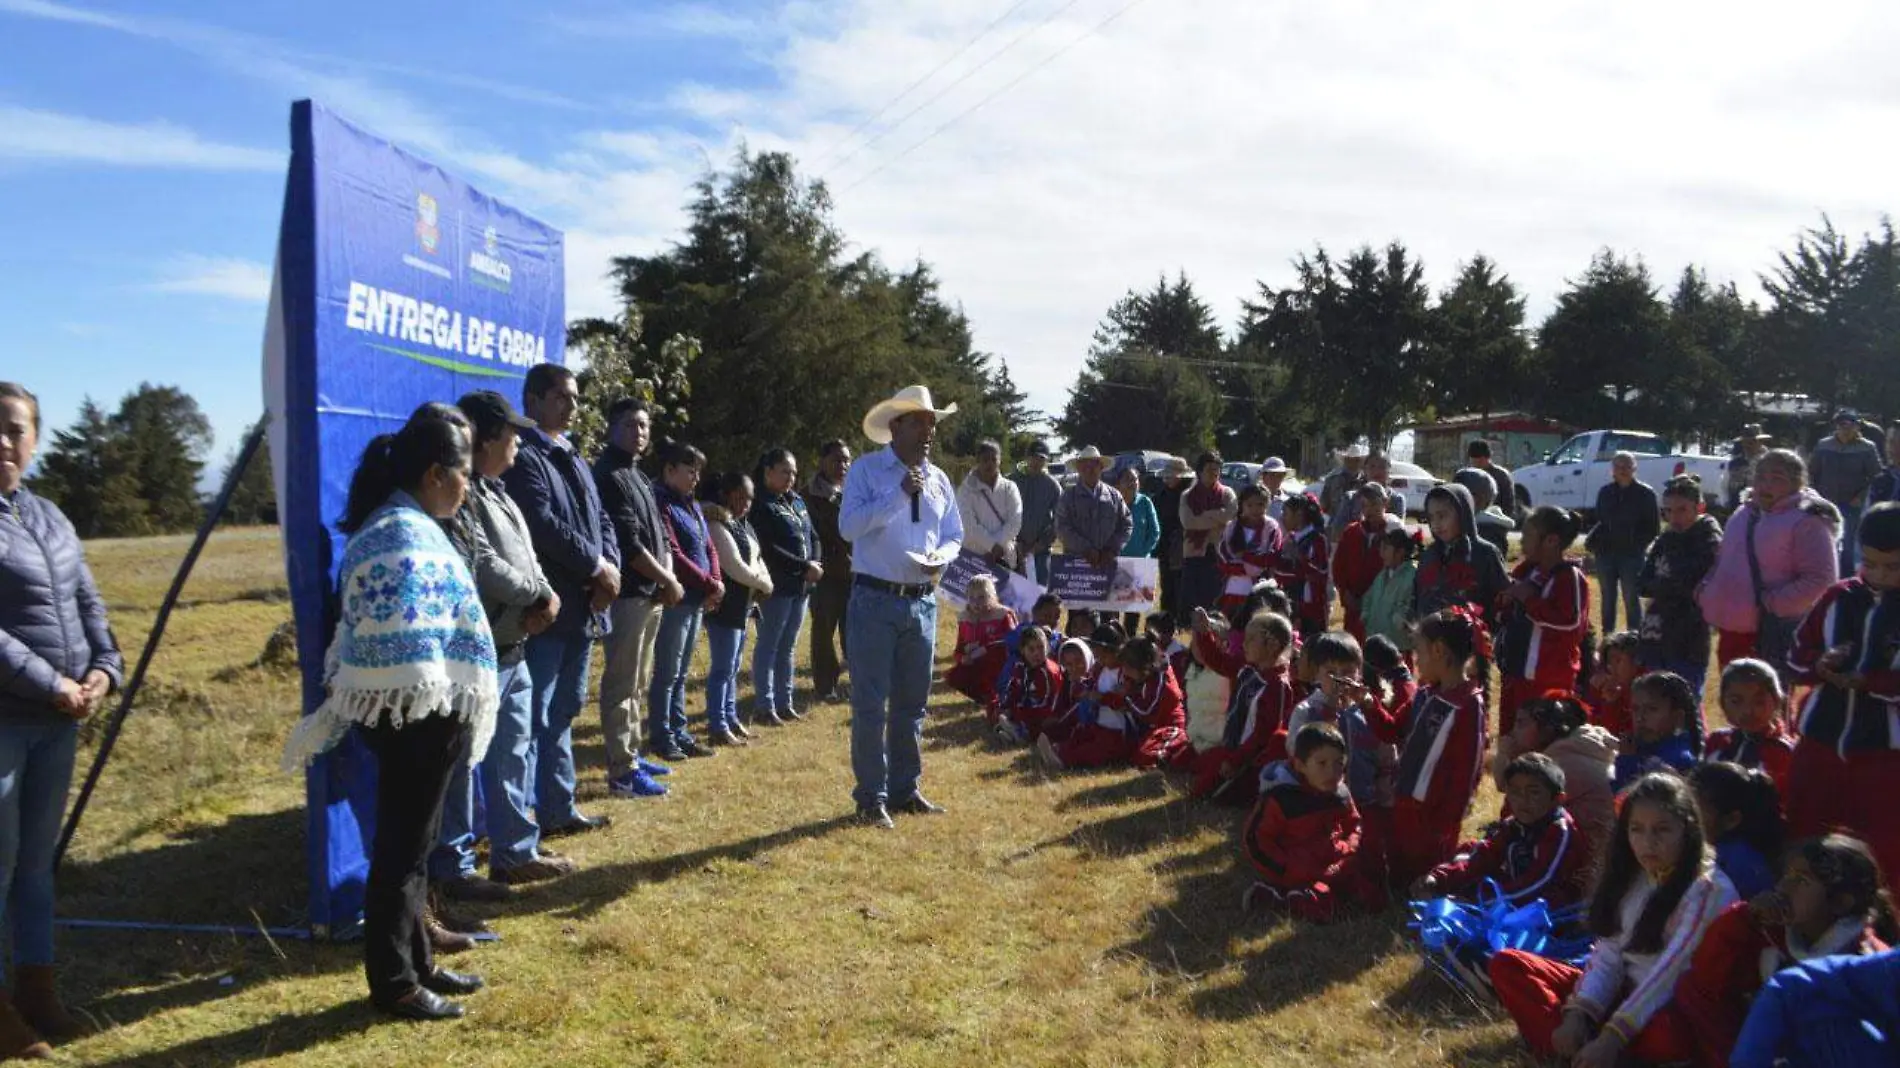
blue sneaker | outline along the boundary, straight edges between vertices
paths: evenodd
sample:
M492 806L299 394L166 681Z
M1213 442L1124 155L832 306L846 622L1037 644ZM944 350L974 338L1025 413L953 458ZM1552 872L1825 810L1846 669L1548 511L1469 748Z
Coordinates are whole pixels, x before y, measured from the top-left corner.
M671 774L672 769L666 765L662 764L641 757L636 760L637 770L647 776L660 777L666 776Z
M656 781L643 771L637 769L609 782L609 795L618 798L655 797L668 794L668 787Z

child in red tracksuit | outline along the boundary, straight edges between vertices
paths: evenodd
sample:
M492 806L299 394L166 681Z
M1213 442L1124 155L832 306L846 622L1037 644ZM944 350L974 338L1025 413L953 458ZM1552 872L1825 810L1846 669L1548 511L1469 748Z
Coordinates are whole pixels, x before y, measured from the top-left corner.
M1866 956L1886 950L1900 935L1879 868L1865 844L1849 836L1833 835L1805 842L1787 857L1778 886L1751 901L1734 904L1712 923L1675 990L1674 1007L1693 1035L1698 1068L1726 1068L1754 997L1775 971L1824 956Z
M1123 646L1120 656L1125 707L1135 723L1136 739L1130 762L1134 767L1147 769L1167 766L1188 748L1186 711L1182 691L1169 662L1152 640L1132 639Z
M1248 621L1242 643L1242 655L1236 657L1227 649L1224 635L1216 633L1205 611L1197 611L1195 619L1195 654L1203 666L1233 681L1221 745L1189 755L1185 765L1193 776L1191 795L1203 798L1213 796L1226 803L1250 804L1258 794L1258 772L1273 761L1284 759L1286 750L1285 724L1297 702L1289 674L1289 655L1293 640L1292 622L1277 613L1259 612Z
M1216 553L1224 583L1218 607L1230 616L1243 607L1257 582L1269 572L1283 545L1284 535L1281 527L1269 514L1269 498L1265 489L1257 484L1243 488L1238 497L1238 515L1228 525L1217 547Z
M1096 675L1096 667L1093 653L1089 644L1081 639L1069 638L1061 642L1058 658L1062 682L1061 694L1056 703L1054 713L1043 722L1040 731L1029 739L1033 745L1044 735L1056 741L1066 739L1076 723L1074 713L1078 706L1087 698Z
M1416 648L1421 686L1409 707L1390 711L1369 700L1362 703L1377 736L1401 747L1393 819L1393 837L1388 860L1393 885L1407 886L1453 856L1460 841L1462 824L1481 776L1487 737L1482 687L1471 671L1476 658L1488 654L1488 636L1478 615L1469 608L1450 608L1427 617L1417 625Z
M1554 908L1572 905L1584 898L1592 863L1588 841L1564 806L1565 772L1553 759L1538 751L1518 756L1504 771L1510 815L1468 853L1436 867L1413 887L1412 897L1476 896L1486 879L1494 881L1505 899L1515 906L1541 899Z
M1782 725L1781 716L1784 700L1779 677L1768 663L1751 657L1733 661L1723 668L1720 683L1720 703L1731 727L1713 732L1707 739L1702 756L1704 762L1725 762L1765 772L1775 783L1785 814L1790 786L1789 777L1796 745Z
M1066 694L1064 671L1049 655L1049 637L1046 629L1033 623L1019 629L1016 660L1000 691L998 708L1000 717L999 727L1007 741L1018 743L1031 741L1062 713Z
M1548 505L1536 508L1525 522L1522 542L1524 559L1512 573L1513 582L1499 597L1499 618L1503 621L1499 642L1500 691L1499 696L1499 733L1508 735L1514 728L1517 709L1553 690L1566 691L1575 686L1581 663L1581 649L1589 616L1588 581L1578 560L1566 555L1578 532L1578 523L1573 514Z
M1296 495L1285 502L1283 516L1287 536L1273 566L1274 576L1291 598L1296 627L1304 640L1325 631L1330 615L1330 554L1324 527L1324 516L1317 501L1309 495Z
M1259 878L1243 896L1243 910L1265 902L1282 905L1299 918L1326 923L1335 918L1342 894L1352 892L1353 870L1360 838L1359 816L1345 783L1347 755L1345 739L1331 723L1315 722L1305 725L1293 739L1291 765L1296 779L1277 781L1264 790L1242 833L1243 849Z
M1884 871L1900 873L1900 804L1894 803L1894 784L1900 781L1900 504L1886 503L1868 510L1860 525L1861 573L1826 590L1799 628L1789 665L1798 681L1813 686L1800 711L1797 742L1789 776L1788 817L1793 834L1806 837L1836 828L1849 829L1867 841Z
M1131 653L1146 663L1151 674L1157 654L1146 638L1129 639L1111 650L1092 638L1091 642L1102 655L1097 676L1091 691L1073 712L1077 720L1067 738L1057 742L1045 734L1036 744L1043 761L1054 769L1101 767L1128 762L1133 756L1141 727L1127 697L1146 675L1132 671L1124 656Z
M1591 723L1601 727L1620 738L1634 732L1632 697L1634 681L1644 673L1639 656L1639 634L1634 631L1619 631L1603 639L1599 653L1600 668L1591 676L1587 695Z

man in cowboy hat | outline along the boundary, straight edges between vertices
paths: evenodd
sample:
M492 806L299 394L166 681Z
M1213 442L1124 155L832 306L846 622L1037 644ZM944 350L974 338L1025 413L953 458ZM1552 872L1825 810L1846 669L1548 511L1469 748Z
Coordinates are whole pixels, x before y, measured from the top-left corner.
M852 678L852 758L858 819L874 827L893 828L892 811L923 815L943 811L920 793L922 724L932 681L937 620L935 584L944 562L958 554L964 534L952 482L928 459L939 417L956 413L956 404L937 408L927 387L911 386L873 407L862 422L865 437L888 448L865 455L852 468L840 503L839 531L852 545L853 594L847 616L847 656Z
M1049 558L1055 541L1055 508L1063 491L1060 483L1046 472L1051 450L1047 442L1038 440L1033 445L1023 470L1009 477L1017 487L1023 504L1022 523L1017 538L1016 566L1018 570L1028 574L1030 562L1034 563L1033 581L1044 584L1048 581Z
M1102 481L1105 457L1095 446L1087 446L1070 460L1078 475L1078 482L1063 492L1055 511L1055 524L1065 554L1082 557L1097 569L1109 569L1132 533L1132 516L1126 502L1119 492Z
M1320 497L1321 507L1328 517L1327 532L1329 541L1335 543L1347 524L1353 519L1356 488L1365 481L1364 462L1370 451L1364 444L1355 442L1347 447L1340 455L1342 466L1327 476L1322 486Z
M1283 487L1291 468L1281 456L1270 456L1260 464L1258 479L1268 496L1268 515L1276 524L1282 522L1284 505L1293 494Z
M1736 440L1726 478L1725 496L1729 509L1740 507L1742 493L1752 485L1755 462L1766 453L1774 437L1764 432L1762 423L1748 423L1743 426Z

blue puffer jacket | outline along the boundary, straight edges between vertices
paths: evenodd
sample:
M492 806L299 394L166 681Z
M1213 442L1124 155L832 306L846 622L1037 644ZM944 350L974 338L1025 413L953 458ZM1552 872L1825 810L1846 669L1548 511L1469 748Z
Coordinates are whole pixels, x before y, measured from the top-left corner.
M106 608L84 559L82 544L69 520L54 504L21 487L10 500L0 495L0 720L53 723L70 720L52 705L61 677L80 681L93 668L106 672L117 689L123 680L123 659L107 624Z

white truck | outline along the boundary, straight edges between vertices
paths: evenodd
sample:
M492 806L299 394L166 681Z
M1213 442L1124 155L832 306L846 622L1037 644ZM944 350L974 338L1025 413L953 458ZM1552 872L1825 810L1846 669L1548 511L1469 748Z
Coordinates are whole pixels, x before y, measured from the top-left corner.
M1705 502L1713 509L1724 502L1726 472L1731 461L1726 457L1677 452L1669 440L1657 434L1618 430L1593 430L1571 437L1543 460L1511 471L1520 506L1528 508L1547 504L1588 513L1594 509L1599 489L1611 481L1611 458L1619 452L1629 452L1637 457L1637 479L1658 490L1672 477L1689 473L1700 477Z

